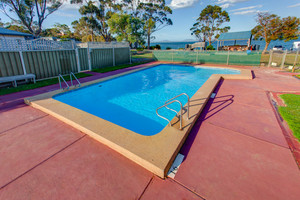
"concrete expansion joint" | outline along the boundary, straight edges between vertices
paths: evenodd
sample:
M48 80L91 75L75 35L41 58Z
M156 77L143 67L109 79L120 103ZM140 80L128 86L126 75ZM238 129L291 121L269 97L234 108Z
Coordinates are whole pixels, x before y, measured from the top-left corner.
M0 190L1 190L5 187L22 177L31 171L40 166L58 154L62 152L68 148L69 147L76 143L80 140L86 136L86 134L84 135L72 142L66 146L62 148L62 149L51 155L47 158L37 164L23 173L13 179L7 183L2 186L0 186Z
M153 181L153 180L155 176L156 175L153 175L146 186L138 199L138 200L142 200L141 199L149 186L150 186Z
M46 114L46 115L36 118L30 121L26 122L22 124L20 124L16 126L6 130L0 132L0 135L4 133L12 130L22 126L30 123L44 118L45 117L49 116L49 114Z
M176 180L171 178L166 178L168 179L184 188L190 192L194 194L203 200L206 200L204 197L195 191L191 189L187 186L180 182Z
M246 137L252 138L266 143L277 146L278 147L284 148L285 149L289 149L289 147L287 147L277 144L261 139L256 137L241 133L234 130L230 129L220 126L214 124L210 122L206 122L209 123L211 125L218 127L222 129L228 130L230 131Z

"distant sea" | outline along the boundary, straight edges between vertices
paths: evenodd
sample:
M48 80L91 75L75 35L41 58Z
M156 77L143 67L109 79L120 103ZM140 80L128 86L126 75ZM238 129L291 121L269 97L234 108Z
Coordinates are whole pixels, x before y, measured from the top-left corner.
M159 44L163 50L169 47L172 49L186 48L185 47L185 45L188 44L192 44L198 41L190 41L188 42L155 42L151 43L151 46L155 46L155 45ZM286 42L278 40L274 41L271 42L268 48L269 51L271 49L275 46L279 45L283 46L284 50L286 49L289 50L293 47L293 42L298 41L300 41L300 37L298 40L293 40ZM265 46L265 41L263 40L252 40L251 44L254 45L259 45L259 50L263 50ZM246 40L240 40L242 41L237 41L236 45L237 44L244 45L248 44ZM225 46L229 45L233 45L235 43L232 41L225 41ZM212 43L212 44L215 49L217 48L217 43L216 41Z

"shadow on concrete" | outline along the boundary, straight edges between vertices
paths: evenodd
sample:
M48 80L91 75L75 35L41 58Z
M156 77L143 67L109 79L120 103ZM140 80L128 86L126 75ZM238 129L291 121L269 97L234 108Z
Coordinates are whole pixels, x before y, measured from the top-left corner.
M226 95L224 96L220 96L213 98L215 99L210 98L207 103L194 126L188 136L180 151L180 153L184 155L185 156L183 162L184 162L190 150L199 131L203 122L216 114L232 104L234 101L234 95ZM217 93L223 83L223 79L218 85L214 91L214 93Z
M251 70L253 80L254 78L255 80L256 76L253 70Z

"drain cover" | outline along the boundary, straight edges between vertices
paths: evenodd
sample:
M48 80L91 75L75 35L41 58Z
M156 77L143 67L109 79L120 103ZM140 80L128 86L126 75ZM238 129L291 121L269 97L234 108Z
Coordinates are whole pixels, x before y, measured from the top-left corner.
M174 178L184 158L184 155L180 154L178 154L168 172L167 176L171 178Z

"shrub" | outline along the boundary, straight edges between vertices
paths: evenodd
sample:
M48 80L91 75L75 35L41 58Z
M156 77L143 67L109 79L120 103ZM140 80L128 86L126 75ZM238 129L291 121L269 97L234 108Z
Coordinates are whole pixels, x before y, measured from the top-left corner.
M158 43L157 46L156 44L154 48L156 49L159 49L160 51L161 47Z
M170 47L166 47L166 50L171 50L173 48Z
M206 48L206 50L215 50L215 49L212 45L208 45Z

